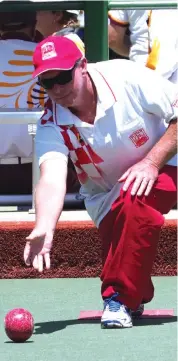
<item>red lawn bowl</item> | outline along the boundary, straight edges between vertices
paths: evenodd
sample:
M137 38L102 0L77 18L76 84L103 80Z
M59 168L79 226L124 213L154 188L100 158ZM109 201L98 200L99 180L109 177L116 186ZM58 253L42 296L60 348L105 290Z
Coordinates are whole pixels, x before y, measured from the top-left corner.
M29 311L22 308L15 308L17 309L13 309L6 314L4 321L5 331L8 337L14 342L24 342L26 341L32 336L34 328L34 321L33 317Z

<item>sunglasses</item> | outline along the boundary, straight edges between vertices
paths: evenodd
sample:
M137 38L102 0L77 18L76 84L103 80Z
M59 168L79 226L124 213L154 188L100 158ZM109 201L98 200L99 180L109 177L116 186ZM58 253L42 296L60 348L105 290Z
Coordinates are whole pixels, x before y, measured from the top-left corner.
M61 71L60 72L58 75L52 78L43 79L43 78L38 77L38 82L45 90L49 90L52 89L55 84L62 85L64 85L72 81L73 75L72 73L75 68L77 67L78 63L79 62L76 62L73 68L69 70Z

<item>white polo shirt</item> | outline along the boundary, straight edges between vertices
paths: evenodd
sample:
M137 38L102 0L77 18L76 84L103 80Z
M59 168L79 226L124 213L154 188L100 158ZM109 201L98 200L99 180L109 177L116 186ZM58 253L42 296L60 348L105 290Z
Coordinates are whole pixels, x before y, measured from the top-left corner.
M155 70L157 71L166 78L178 83L178 10L167 10L163 9L161 10L154 10L151 12L150 21L149 31L150 41L150 47L155 54L151 59L153 58L155 62ZM175 73L177 70L177 80Z
M40 165L47 159L62 158L66 161L69 154L74 164L81 184L81 193L85 198L85 204L89 214L97 226L110 209L113 202L119 195L122 184L118 183L118 179L126 170L144 157L165 132L166 128L164 119L168 122L175 117L178 110L177 89L175 85L167 81L151 70L140 66L136 63L126 60L112 60L88 65L88 70L96 87L98 99L96 117L93 125L82 121L67 109L53 103L49 100L44 114L38 125L36 140L36 150ZM176 157L167 162L172 165L176 165Z
M121 26L127 26L130 31L130 38L131 44L130 52L129 56L130 60L137 61L145 65L147 60L149 44L149 35L147 22L149 14L149 11L143 10L111 10L108 14L110 21L115 23Z
M131 45L129 57L131 60L139 62L159 72L163 76L173 82L178 84L178 16L178 10L169 10L163 9L161 10L154 10L150 11L146 10L115 10L109 11L109 15L110 21L122 26L127 26L130 31L130 35Z

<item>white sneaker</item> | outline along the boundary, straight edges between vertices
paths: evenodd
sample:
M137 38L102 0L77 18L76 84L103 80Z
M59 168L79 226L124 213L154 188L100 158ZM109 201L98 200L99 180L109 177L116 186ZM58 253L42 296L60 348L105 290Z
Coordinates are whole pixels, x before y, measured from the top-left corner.
M110 298L104 300L104 308L103 313L101 319L101 327L104 328L129 328L133 326L131 317L130 312L127 308L127 307L122 304L118 301L113 299L119 295L117 293Z

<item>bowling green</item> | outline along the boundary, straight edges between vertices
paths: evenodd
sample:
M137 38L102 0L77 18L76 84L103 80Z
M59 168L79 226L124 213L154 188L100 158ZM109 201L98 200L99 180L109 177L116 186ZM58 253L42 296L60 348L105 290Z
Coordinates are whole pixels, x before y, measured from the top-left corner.
M94 321L84 321L78 320L79 312L83 310L102 310L102 302L100 296L100 282L97 278L83 279L46 279L0 280L0 287L1 291L0 302L0 361L7 361L116 361L175 361L177 358L176 353L177 345L176 332L177 328L176 321L176 301L177 281L176 277L157 277L153 278L155 289L155 299L145 308L150 309L174 309L174 317L170 318L163 318L147 319L135 321L133 329L118 329L104 330L100 328L99 320ZM23 344L13 344L7 337L4 331L3 320L6 313L11 309L18 307L27 308L33 315L35 322L34 334L29 341Z

